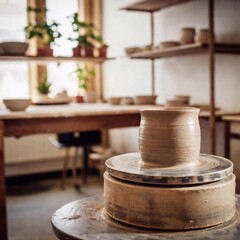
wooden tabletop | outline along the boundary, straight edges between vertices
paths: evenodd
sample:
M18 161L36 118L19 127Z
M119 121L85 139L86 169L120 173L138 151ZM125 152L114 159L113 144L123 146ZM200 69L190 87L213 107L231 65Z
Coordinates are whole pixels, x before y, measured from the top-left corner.
M72 104L57 105L35 106L30 106L24 111L12 112L4 108L0 109L0 120L15 119L21 119L44 118L50 118L65 117L88 116L94 116L107 115L112 114L110 115L132 114L139 113L140 109L156 107L162 107L162 105L112 105L105 103L94 103L90 104L84 103L85 104L70 103ZM240 116L240 111L236 111L216 110L216 117L221 117L225 115L234 115L239 114ZM203 118L209 118L211 112L207 110L202 110L199 116Z
M238 115L227 115L222 117L222 120L226 121L235 122L240 122L240 114Z

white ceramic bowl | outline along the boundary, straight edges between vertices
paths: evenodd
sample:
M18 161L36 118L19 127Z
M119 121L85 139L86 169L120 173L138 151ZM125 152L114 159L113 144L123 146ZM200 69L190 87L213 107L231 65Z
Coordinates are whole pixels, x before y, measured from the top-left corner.
M149 105L151 104L155 104L155 103L157 96L153 95L143 95L141 96L136 96L133 98L134 102L134 104L140 105L149 104Z
M24 111L30 104L31 106L31 100L29 99L3 99L3 101L5 105L9 110L14 111Z
M23 56L27 50L29 45L27 43L23 42L2 42L1 45L3 50L6 56L7 55L12 55Z

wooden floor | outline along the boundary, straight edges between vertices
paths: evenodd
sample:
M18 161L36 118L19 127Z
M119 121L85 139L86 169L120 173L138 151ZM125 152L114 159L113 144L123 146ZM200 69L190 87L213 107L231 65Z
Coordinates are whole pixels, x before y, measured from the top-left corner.
M71 179L69 179L69 183L63 191L60 187L60 179L53 179L29 181L29 183L12 183L7 185L7 203L8 225L9 240L57 240L52 231L50 221L51 216L58 208L67 203L72 201L102 193L102 184L98 176L91 176L87 184L82 187L80 192L73 188L71 184Z

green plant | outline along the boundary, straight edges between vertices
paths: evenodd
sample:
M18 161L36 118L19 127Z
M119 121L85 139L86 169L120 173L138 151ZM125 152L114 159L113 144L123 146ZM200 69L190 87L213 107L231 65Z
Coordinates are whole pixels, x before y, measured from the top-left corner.
M26 26L24 30L25 30L26 38L29 39L35 38L43 39L43 42L44 46L50 46L56 44L55 40L59 38L63 35L58 31L59 25L57 22L53 21L50 25L46 22L40 23L42 24L38 24L32 25L34 24L28 24L30 25Z
M78 87L81 89L86 91L88 88L88 81L93 77L95 77L95 70L93 69L89 69L88 67L84 66L76 66L78 67L74 71L70 73L70 77L71 77L77 80L78 82Z
M45 73L45 76L43 81L38 83L37 87L37 91L41 94L46 94L50 93L50 91L51 83L48 82L47 77L47 73Z
M73 32L73 36L67 39L77 42L77 45L80 46L86 46L93 47L96 42L100 43L101 44L103 43L103 39L97 28L91 23L89 24L85 22L81 21L79 21L79 17L78 13L74 13L73 16L67 17L70 19L72 26Z

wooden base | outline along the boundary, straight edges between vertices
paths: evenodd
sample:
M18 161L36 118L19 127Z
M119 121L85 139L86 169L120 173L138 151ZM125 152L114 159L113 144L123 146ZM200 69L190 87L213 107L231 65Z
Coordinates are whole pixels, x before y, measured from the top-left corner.
M112 177L105 171L104 178L104 188L105 206L107 214L116 220L138 227L166 230L184 230L204 228L212 226L229 221L235 215L235 177L234 175L224 180L208 184L183 187L168 187L134 184L118 180Z
M157 231L131 227L132 226L122 224L112 219L106 215L104 208L104 200L103 196L96 196L72 202L63 206L54 213L51 220L54 233L60 240L77 240L75 239L94 240L100 239L109 240L124 240L129 239L133 240L146 239L152 240L156 239L187 240L227 240L240 240L240 196L236 194L236 214L229 222L212 227L200 230L171 232L167 231Z

